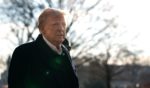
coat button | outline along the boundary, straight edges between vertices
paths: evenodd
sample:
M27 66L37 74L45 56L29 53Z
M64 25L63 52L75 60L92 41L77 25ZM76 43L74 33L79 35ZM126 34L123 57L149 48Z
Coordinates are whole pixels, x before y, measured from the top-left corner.
M47 70L46 75L49 75L49 71L48 72Z

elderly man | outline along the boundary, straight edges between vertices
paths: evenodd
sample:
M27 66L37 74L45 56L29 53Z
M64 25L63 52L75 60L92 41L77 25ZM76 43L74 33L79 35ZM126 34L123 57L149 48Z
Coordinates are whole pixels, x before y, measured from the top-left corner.
M39 17L39 25L38 25L40 33L38 37L35 41L21 45L22 46L17 47L13 53L12 58L9 69L8 78L8 87L11 88L79 88L77 75L76 75L74 66L72 63L71 58L68 51L66 47L62 44L65 38L66 34L66 25L65 16L64 18L65 13L63 11L55 9L48 8L43 11Z

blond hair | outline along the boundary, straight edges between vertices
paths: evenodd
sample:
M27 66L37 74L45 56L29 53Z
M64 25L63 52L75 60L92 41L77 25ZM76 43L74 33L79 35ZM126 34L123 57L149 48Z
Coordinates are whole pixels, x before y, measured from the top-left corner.
M44 10L39 17L38 22L38 27L41 31L42 30L46 21L48 17L58 17L63 16L65 18L64 16L66 15L64 11L59 9L49 8L48 8Z

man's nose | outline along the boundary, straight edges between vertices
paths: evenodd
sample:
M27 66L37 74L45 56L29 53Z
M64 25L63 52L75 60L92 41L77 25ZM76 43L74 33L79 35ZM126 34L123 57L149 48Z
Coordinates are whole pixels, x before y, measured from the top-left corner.
M58 27L59 30L64 30L64 27L61 23Z

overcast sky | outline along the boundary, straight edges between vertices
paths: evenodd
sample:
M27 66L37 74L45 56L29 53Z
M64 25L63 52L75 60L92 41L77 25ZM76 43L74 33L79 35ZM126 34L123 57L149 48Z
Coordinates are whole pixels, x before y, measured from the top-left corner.
M115 11L119 16L119 21L118 21L121 26L122 27L126 30L130 31L129 32L128 35L127 35L123 38L129 40L131 36L135 34L139 34L138 38L134 40L128 41L129 42L133 43L133 44L138 47L136 48L142 49L144 50L146 55L150 55L150 42L149 40L150 36L149 32L150 34L150 9L149 11L150 5L150 0L112 0L112 4L113 2L115 6Z

